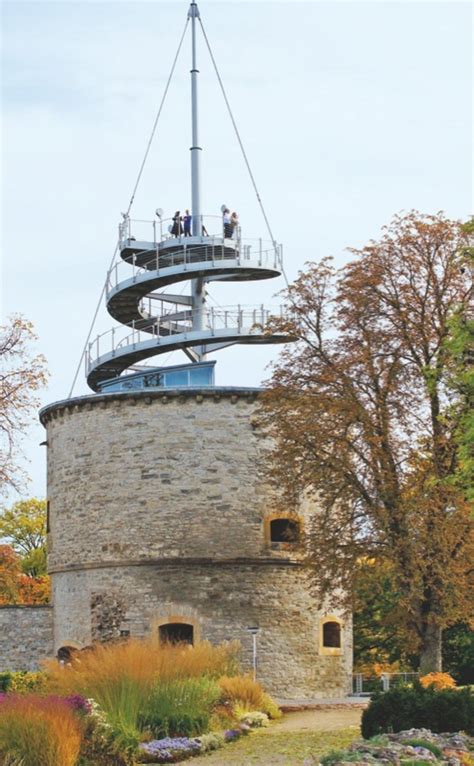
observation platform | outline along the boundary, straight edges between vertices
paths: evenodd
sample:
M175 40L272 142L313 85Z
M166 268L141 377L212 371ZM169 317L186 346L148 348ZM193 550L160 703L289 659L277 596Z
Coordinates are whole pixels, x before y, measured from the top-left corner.
M106 304L108 312L120 324L90 342L86 356L86 373L88 385L97 393L107 381L120 377L126 370L151 357L181 349L192 363L203 361L207 354L237 343L251 344L286 343L294 339L287 334L270 328L272 319L283 318L282 308L270 309L263 306L239 306L208 307L206 303L206 283L257 281L279 277L282 273L282 247L274 242L257 239L243 239L240 226L234 227L228 237L220 216L202 216L199 227L204 232L198 236L172 236L173 224L161 219L153 221L133 221L125 216L119 227L119 243L120 261L109 270L106 287ZM191 294L183 295L166 291L171 285L191 281Z

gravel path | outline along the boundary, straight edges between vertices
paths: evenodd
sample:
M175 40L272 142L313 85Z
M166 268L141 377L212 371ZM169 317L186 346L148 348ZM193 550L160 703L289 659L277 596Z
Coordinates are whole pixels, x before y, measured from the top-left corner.
M331 749L340 749L359 736L359 727L362 710L355 708L346 709L314 710L287 713L283 718L265 729L259 730L217 751L187 761L189 766L303 766L312 764L314 756Z

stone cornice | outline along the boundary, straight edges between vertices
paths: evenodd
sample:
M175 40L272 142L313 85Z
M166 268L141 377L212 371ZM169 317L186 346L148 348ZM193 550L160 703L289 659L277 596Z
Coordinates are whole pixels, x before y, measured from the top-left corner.
M255 558L237 558L219 559L199 557L194 558L188 557L156 558L102 561L82 563L75 563L65 566L52 566L48 568L48 574L54 574L99 569L136 567L153 565L162 567L175 566L210 566L218 568L224 566L261 566L284 567L301 567L303 562L293 559L268 557L259 559Z
M86 395L58 401L43 407L39 412L39 418L44 427L53 418L65 412L75 412L85 409L90 409L96 406L105 407L113 402L132 401L144 401L147 405L157 400L164 404L172 400L180 401L194 399L198 403L202 403L205 399L217 401L221 399L229 399L231 403L235 403L239 400L244 400L250 403L254 402L263 389L246 387L190 387L188 388L168 388L106 393Z

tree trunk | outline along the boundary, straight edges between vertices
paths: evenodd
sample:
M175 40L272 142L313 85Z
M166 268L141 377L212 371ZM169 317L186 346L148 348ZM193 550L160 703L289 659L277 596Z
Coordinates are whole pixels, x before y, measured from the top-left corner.
M431 623L427 623L424 627L422 639L419 669L421 676L431 672L441 672L442 668L442 630L438 625Z

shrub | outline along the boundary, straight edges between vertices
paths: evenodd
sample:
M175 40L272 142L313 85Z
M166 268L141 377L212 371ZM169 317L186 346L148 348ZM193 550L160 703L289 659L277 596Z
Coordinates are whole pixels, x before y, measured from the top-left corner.
M199 735L208 729L212 710L219 697L220 691L216 683L211 679L204 677L200 678L177 679L172 681L162 681L155 686L145 708L141 713L139 719L139 727L149 729L155 737L166 737L179 735L189 737Z
M68 703L63 700L22 695L7 695L0 700L0 754L16 759L24 766L38 766L40 756L42 766L75 766L79 755L82 736L81 722Z
M0 674L0 692L40 692L45 688L46 682L46 678L45 674L40 672L18 671L5 671Z
M397 732L413 728L427 728L434 732L457 731L464 731L469 734L474 734L474 695L470 689L444 689L438 690L431 686L424 688L418 682L411 687L400 687L376 695L362 715L362 734L365 739L389 731Z
M325 755L321 757L320 762L322 766L331 766L339 762L352 762L359 761L360 757L360 753L343 750L332 750Z
M442 750L436 745L426 740L420 739L408 739L403 741L403 745L408 745L412 747L421 747L426 749L433 753L436 757L442 760Z
M219 733L212 732L202 735L197 738L201 745L201 752L207 752L219 749L225 744L225 740L223 735Z
M269 724L269 719L267 714L259 711L245 711L240 709L236 705L236 715L240 723L248 725L251 728L256 728L267 727Z
M454 680L448 673L437 672L433 672L421 677L420 677L419 681L424 688L432 686L436 689L440 689L453 688L457 686Z

